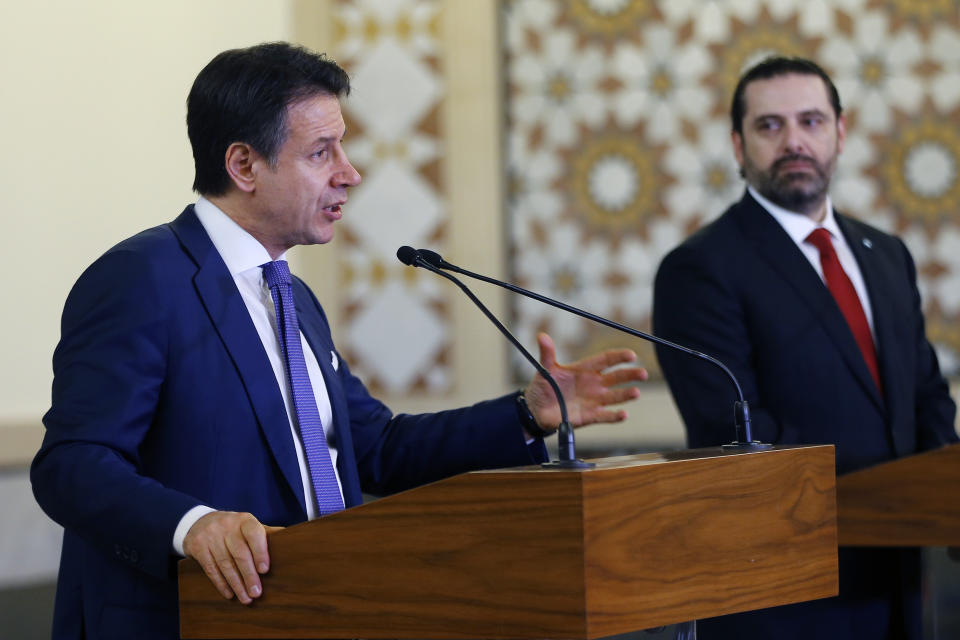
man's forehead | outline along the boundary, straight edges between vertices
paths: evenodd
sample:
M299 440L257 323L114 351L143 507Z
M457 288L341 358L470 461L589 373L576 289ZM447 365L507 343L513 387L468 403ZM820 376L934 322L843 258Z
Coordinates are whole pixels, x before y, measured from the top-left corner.
M296 101L287 106L287 117L290 125L306 134L336 136L341 135L345 126L339 100L336 96L328 94L317 94Z
M811 74L786 74L754 80L745 87L744 93L746 117L756 117L768 114L802 113L816 111L832 114L833 110L824 81L819 76Z

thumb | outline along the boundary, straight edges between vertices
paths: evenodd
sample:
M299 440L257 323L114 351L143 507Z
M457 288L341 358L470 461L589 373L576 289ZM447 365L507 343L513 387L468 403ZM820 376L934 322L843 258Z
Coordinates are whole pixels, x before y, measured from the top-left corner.
M540 361L542 366L549 371L556 367L557 363L556 356L556 351L554 343L552 339L547 333L540 332L537 337L540 356Z

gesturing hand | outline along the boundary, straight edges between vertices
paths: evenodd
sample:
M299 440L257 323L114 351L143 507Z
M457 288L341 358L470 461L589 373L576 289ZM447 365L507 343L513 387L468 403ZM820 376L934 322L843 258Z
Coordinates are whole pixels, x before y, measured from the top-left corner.
M235 595L242 604L249 604L263 593L260 576L269 570L270 562L266 534L282 528L265 526L249 513L214 511L203 516L190 528L184 539L183 548L186 556L197 560L208 577L224 598L229 599Z
M554 377L564 396L571 425L577 427L600 422L618 422L626 419L627 411L608 409L608 406L637 398L641 393L635 386L614 388L626 383L644 381L648 375L645 368L634 366L608 370L613 366L636 361L636 354L630 349L613 349L589 356L568 365L557 364L555 346L549 335L541 332L538 337L541 364ZM558 428L561 418L560 409L551 385L537 373L525 390L528 407L542 429L551 430Z

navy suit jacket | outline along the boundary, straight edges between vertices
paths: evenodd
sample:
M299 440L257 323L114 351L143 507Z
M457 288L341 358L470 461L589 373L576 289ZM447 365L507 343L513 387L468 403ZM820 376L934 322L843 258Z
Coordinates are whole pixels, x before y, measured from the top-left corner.
M40 507L65 528L54 623L54 637L119 638L177 637L174 529L187 510L201 504L222 510L249 511L265 524L287 526L307 519L300 473L282 396L265 351L234 281L190 206L173 222L141 233L115 246L84 272L69 295L63 315L61 340L55 352L52 406L44 418L47 433L30 473ZM405 489L466 470L526 464L546 459L542 443L527 447L511 396L452 411L416 416L395 414L369 394L341 357L336 371L331 361L336 352L324 313L310 290L295 277L294 296L301 329L319 361L332 405L340 477L347 507L361 503L361 490L378 495Z
M826 286L784 229L748 193L717 220L695 233L663 260L656 277L653 318L655 334L719 358L734 372L751 407L754 438L773 444L836 444L837 471L843 473L956 441L954 403L925 333L914 263L902 241L841 214L835 217L859 264L871 301L883 393L876 388L848 325ZM733 386L719 369L685 355L657 347L659 361L686 427L690 447L706 447L733 441ZM724 634L701 633L702 637L768 637L763 633L776 632L776 637L872 638L859 619L818 618L802 608L788 625L779 617L771 626ZM902 564L902 560L841 553L841 595L878 591L904 583L903 573L885 577L872 574L872 565ZM857 626L856 632L835 634L848 623ZM882 618L887 614L872 608L864 617ZM914 574L912 561L904 572Z

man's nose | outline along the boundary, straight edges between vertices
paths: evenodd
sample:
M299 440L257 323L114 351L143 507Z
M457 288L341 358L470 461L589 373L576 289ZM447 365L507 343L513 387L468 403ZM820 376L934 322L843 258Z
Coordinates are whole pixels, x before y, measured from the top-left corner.
M807 148L805 138L802 129L797 122L786 122L784 129L783 145L784 151L792 153L807 153Z
M347 157L345 152L340 154L339 166L337 170L334 174L332 178L336 186L352 187L358 185L362 179L360 174L352 165Z

